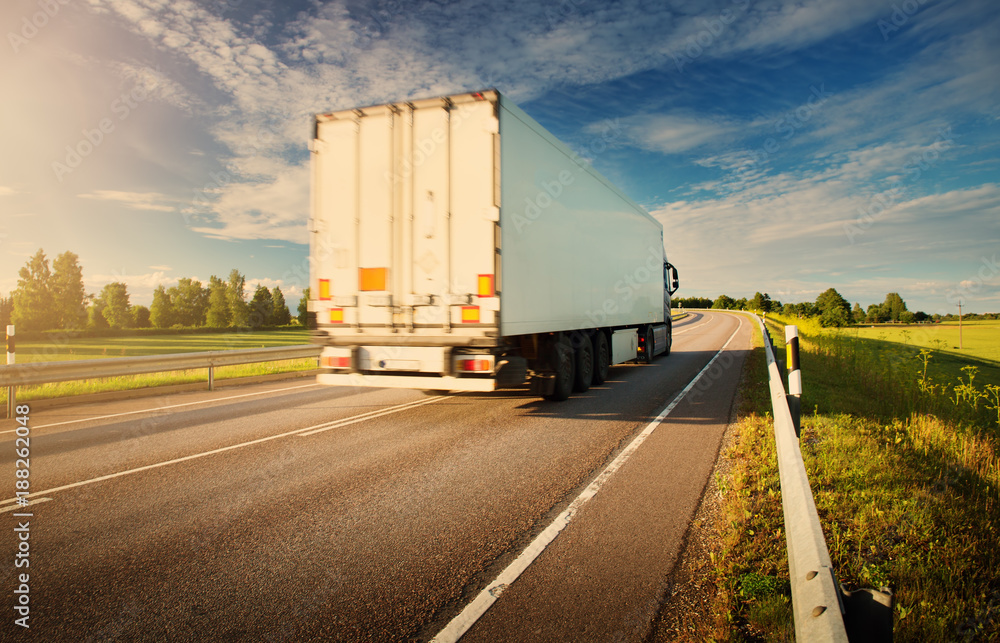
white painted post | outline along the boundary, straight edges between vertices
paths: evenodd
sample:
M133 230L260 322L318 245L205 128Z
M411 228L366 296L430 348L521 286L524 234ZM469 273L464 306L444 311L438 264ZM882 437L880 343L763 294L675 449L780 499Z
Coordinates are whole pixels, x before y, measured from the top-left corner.
M6 330L7 360L7 365L15 365L15 325L7 325ZM16 400L16 390L14 386L9 386L7 391L8 395L8 403L7 418L15 418Z
M788 375L788 403L796 434L800 434L801 399L802 389L802 382L799 361L799 339L797 325L787 325L785 329L786 352Z

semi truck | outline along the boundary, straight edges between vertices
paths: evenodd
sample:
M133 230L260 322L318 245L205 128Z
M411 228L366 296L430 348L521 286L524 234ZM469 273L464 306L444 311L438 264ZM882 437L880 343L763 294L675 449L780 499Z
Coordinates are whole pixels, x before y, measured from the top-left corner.
M666 259L662 225L496 89L326 112L315 115L311 145L310 284L309 311L315 313L313 340L321 345L319 384L411 388L432 391L480 391L529 386L532 393L557 401L607 380L609 366L669 354L672 341L670 297L679 287L677 271Z

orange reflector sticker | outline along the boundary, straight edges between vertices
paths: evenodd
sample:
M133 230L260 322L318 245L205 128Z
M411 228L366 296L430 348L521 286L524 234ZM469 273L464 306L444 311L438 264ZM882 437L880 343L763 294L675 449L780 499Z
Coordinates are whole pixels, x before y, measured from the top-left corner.
M477 323L480 321L479 308L478 306L463 306L461 309L461 319L462 323Z
M383 291L387 290L387 268L359 268L359 291Z
M322 357L323 367L332 368L350 368L350 357Z
M483 297L491 297L495 295L494 284L494 274L480 274L478 277L478 296Z
M329 300L331 295L330 294L330 279L319 279L319 287L318 300Z
M330 323L344 323L344 312L342 308L334 308L330 310Z

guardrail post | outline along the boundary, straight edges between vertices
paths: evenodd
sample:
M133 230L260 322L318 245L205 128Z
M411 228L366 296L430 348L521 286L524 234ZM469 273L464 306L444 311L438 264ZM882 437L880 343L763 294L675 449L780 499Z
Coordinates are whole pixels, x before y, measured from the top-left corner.
M845 612L844 616L845 626L850 643L891 643L893 639L893 619L894 595L889 588L883 586L880 590L868 589L860 589L852 592L844 591L841 587Z
M786 397L797 438L800 434L801 399L802 389L802 384L799 360L799 339L797 326L788 324L785 328L785 335L788 377L788 393Z
M7 325L6 330L7 360L7 365L11 365L15 364L15 325ZM13 386L9 386L7 392L8 399L7 418L14 418L16 414L16 388Z
M214 368L211 364L208 367L208 390L213 392L214 388Z

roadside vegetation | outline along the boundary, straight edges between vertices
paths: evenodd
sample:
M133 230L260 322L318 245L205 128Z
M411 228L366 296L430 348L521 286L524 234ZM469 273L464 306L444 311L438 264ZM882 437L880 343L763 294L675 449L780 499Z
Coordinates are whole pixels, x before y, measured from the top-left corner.
M39 249L19 271L17 285L7 298L0 296L0 326L15 325L19 337L36 335L48 331L88 331L96 333L134 329L173 329L206 328L259 329L292 324L293 320L280 286L269 289L258 281L248 302L247 291L253 285L236 269L231 270L227 281L212 274L207 285L193 278L179 278L174 286L157 285L150 306L132 304L126 282L118 281L105 284L99 293L85 293L82 267L76 254L68 251L57 256L51 265L43 249ZM297 323L308 327L310 317L306 305L309 295L306 287L299 302Z
M801 448L833 563L845 589L889 587L895 593L894 636L896 641L983 641L1000 639L1000 364L990 359L965 357L919 345L909 336L907 344L867 338L851 329L823 329L818 321L779 317L767 320L780 352L785 322L798 324L804 385ZM725 454L728 471L717 480L721 506L708 575L714 588L713 617L692 626L690 640L741 641L785 641L794 639L783 522L764 355L758 337L747 360L736 431ZM977 351L986 356L997 347L986 345Z

